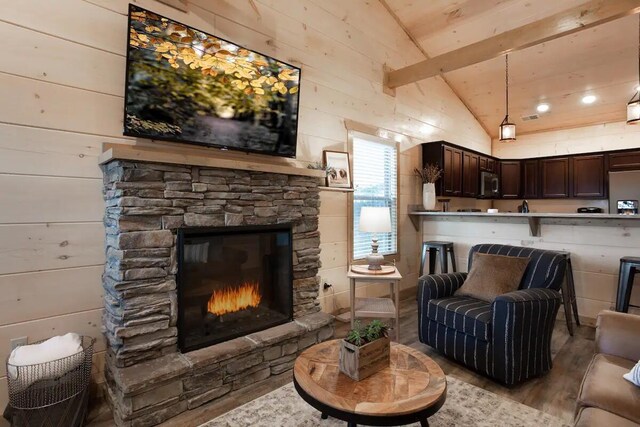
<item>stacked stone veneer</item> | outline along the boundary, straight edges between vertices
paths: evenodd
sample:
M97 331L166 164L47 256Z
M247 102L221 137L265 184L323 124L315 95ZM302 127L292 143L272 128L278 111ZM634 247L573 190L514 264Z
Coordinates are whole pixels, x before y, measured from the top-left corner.
M319 178L249 171L112 160L103 166L104 181L106 244L107 261L103 278L105 310L103 320L107 351L105 372L108 396L118 425L153 425L215 399L230 398L239 390L290 370L297 354L310 345L327 339L334 334L331 317L320 312L318 300L320 255L318 227ZM177 350L176 230L183 227L272 224L291 223L293 230L293 262L294 322L184 354Z

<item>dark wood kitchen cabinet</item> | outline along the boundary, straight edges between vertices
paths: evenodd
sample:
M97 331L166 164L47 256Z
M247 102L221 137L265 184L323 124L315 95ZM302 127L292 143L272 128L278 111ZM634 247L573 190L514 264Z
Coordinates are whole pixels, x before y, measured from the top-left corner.
M478 193L479 179L479 156L473 153L464 151L463 154L463 184L462 193L463 197L477 197Z
M508 199L519 198L522 196L521 185L521 161L500 161L500 180L502 189L501 190L502 198Z
M463 151L462 150L444 145L443 148L443 159L442 194L449 196L462 196Z
M526 199L534 199L540 197L540 185L539 162L537 159L532 160L527 160L523 161L522 183L523 189L523 197Z
M569 181L570 164L569 157L560 157L556 158L540 159L541 187L541 198L566 198L570 197L570 179Z
M605 179L606 175L605 160L605 154L594 154L592 155L580 155L572 157L572 181L573 185L572 190L572 196L576 198L605 198L607 195L607 189Z
M628 151L613 153L609 153L609 170L615 171L622 170L636 170L640 169L640 150L635 151Z

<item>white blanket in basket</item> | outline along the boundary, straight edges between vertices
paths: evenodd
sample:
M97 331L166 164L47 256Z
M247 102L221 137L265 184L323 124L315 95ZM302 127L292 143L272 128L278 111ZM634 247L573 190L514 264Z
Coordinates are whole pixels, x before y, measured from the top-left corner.
M28 373L28 378L22 378L22 386L25 387L39 380L58 377L76 367L83 361L83 350L81 337L75 333L68 333L61 336L56 336L49 339L38 344L20 346L14 349L11 353L8 360L8 373L11 379L16 379L23 371L20 367L50 362L71 356L78 355L65 363L56 366L57 369L62 369L55 372L37 369L32 371L25 369L24 371Z

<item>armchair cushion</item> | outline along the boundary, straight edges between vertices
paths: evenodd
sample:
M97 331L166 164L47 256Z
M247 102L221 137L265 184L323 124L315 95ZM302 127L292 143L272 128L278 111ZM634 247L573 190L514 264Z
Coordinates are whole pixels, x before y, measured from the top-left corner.
M579 407L595 407L618 415L640 424L640 390L631 383L623 379L623 375L633 367L633 361L616 356L599 353L595 355L584 377L582 385L578 395L577 402Z
M427 318L451 328L484 341L489 341L491 332L491 303L468 297L453 296L429 301L427 306L426 313Z
M455 293L455 295L471 297L489 302L493 302L497 296L517 290L519 288L521 281L530 259L525 257L516 257L491 254L486 254L477 252L472 255L473 259L472 267L464 284Z

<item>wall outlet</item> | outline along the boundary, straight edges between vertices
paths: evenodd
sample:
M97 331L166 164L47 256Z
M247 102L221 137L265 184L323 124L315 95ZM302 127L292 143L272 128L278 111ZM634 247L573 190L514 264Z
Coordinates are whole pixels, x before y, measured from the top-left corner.
M28 344L28 338L29 337L26 336L22 337L14 338L10 340L10 344L11 350L12 350L19 346Z

